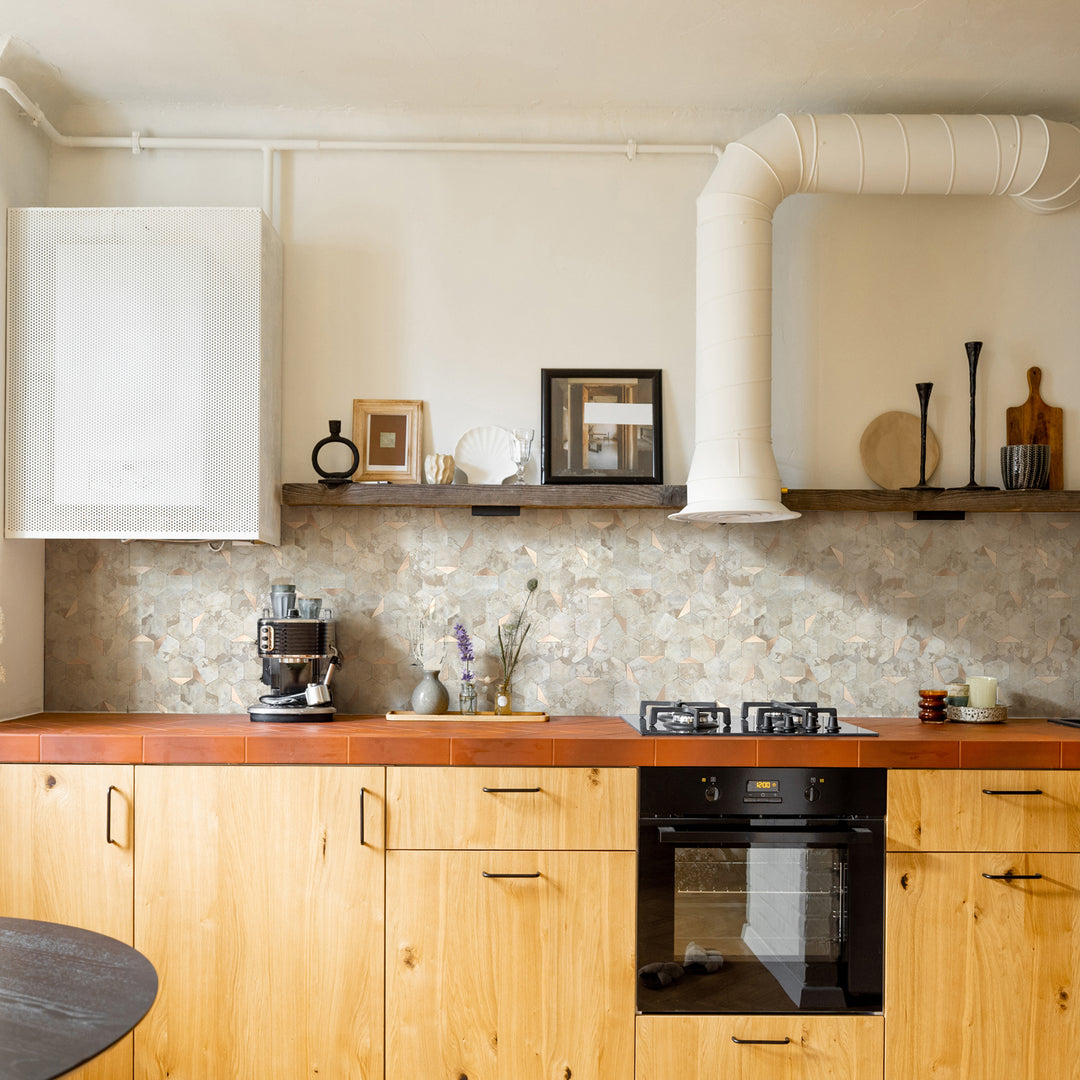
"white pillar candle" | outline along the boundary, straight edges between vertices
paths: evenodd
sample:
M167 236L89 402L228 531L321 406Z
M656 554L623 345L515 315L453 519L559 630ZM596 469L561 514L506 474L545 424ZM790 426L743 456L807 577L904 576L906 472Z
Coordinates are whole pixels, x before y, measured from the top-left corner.
M969 692L969 707L976 708L991 708L997 704L997 680L991 677L979 676L968 676Z

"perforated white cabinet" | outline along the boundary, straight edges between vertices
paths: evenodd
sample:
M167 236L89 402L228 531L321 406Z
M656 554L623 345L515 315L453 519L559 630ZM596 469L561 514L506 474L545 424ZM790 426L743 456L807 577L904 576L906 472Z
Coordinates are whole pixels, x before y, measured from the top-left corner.
M5 535L9 537L78 537L259 540L276 544L280 538L281 243L266 217L256 208L26 208L9 210Z

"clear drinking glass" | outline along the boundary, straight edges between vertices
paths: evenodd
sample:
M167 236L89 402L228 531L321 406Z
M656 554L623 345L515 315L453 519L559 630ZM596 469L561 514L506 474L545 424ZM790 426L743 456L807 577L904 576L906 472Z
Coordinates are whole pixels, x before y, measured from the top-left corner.
M525 485L524 469L531 456L531 448L534 437L534 429L516 428L512 430L512 458L516 466L516 474L514 484Z

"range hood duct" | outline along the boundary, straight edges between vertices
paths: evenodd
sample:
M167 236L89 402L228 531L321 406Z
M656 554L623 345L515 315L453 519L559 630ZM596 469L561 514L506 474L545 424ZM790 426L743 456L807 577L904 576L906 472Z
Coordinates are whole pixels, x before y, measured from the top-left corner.
M780 115L744 138L728 145L698 201L696 443L687 484L687 506L671 519L706 523L761 522L799 517L784 506L771 437L772 226L773 212L786 197L795 193L1010 195L1032 210L1045 213L1063 209L1080 200L1080 128L1034 116L938 115Z

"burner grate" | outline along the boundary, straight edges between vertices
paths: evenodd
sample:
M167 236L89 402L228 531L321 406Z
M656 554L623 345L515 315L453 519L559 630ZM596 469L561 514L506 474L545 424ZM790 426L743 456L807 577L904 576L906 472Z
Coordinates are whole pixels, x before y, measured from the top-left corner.
M750 701L742 703L738 719L733 722L730 708L715 701L641 701L638 716L623 715L624 720L644 735L745 736L873 736L877 733L839 719L835 707L820 706L815 702Z

